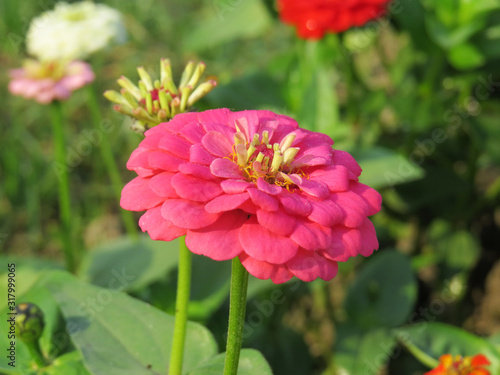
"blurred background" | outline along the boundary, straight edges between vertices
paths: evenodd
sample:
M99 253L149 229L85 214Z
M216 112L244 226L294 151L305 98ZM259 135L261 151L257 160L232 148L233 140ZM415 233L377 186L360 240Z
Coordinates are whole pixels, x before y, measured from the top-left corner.
M260 349L276 375L287 374L422 374L427 370L393 332L415 329L413 343L431 355L449 352L458 327L500 349L500 1L432 0L395 0L386 17L316 42L297 39L294 28L279 21L274 0L102 1L123 13L129 41L92 56L90 62L96 75L92 88L98 93L100 117L110 124L109 140L125 183L136 175L125 168L126 161L143 137L130 130L131 120L118 113L100 93L119 88L116 81L122 74L137 82L137 66L144 66L155 78L159 76L159 58L171 58L175 77L179 77L188 60L202 60L207 64L206 76L216 77L219 85L196 106L200 110L225 107L235 110L267 109L294 117L301 126L331 135L337 148L351 152L363 167L361 181L379 190L383 197L383 210L373 217L381 248L369 258L358 257L340 265L339 275L328 283L321 280L310 283L294 281L278 286L251 277L244 347ZM8 94L8 70L19 67L26 56L24 40L31 18L55 6L53 0L0 0L0 94L3 104L0 108L0 259L17 261L19 296L30 291L44 270L64 267L58 215L57 177L53 157L54 142L47 107ZM85 129L92 129L86 88L76 92L64 105L69 174L74 214L81 243L76 274L82 280L103 287L109 286L110 270L125 267L134 278L123 291L166 312L174 313L177 243L155 243L144 238L138 246L126 237L117 202L99 151L100 141L88 144ZM190 319L208 326L223 352L227 319L230 264L195 256Z

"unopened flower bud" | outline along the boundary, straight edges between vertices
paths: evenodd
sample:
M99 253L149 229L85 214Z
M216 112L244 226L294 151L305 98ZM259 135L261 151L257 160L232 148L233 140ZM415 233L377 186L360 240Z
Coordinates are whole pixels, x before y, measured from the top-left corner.
M38 340L42 334L44 327L44 316L42 311L37 305L30 303L21 303L16 306L16 321L17 335L23 342L32 343Z

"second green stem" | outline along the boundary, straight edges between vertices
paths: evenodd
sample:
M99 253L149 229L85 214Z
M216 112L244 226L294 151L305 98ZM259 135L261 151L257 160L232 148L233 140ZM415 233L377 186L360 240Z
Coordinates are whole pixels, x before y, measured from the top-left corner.
M230 292L230 306L228 332L224 370L223 375L237 375L240 354L243 337L243 331L245 320L246 301L248 281L248 272L241 263L237 256L232 261L232 270Z
M185 243L185 238L180 239L179 256L178 279L176 299L176 305L174 329L168 375L181 375L184 352L186 329L188 317L188 308L190 295L191 273L192 255Z
M59 203L60 218L62 230L61 232L66 265L67 270L73 272L75 267L74 242L73 240L74 232L72 221L70 195L69 185L68 168L66 164L66 156L64 130L61 102L55 101L50 104L50 109L55 145L55 155L56 163L53 168L57 171L58 177Z

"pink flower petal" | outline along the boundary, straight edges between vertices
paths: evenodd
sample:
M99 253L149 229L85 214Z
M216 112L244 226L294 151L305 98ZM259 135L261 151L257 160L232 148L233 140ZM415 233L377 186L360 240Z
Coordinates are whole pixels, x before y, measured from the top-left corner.
M325 253L330 259L342 262L357 255L362 243L361 234L360 230L356 228L357 229L348 228L340 225L333 228L330 246L325 251Z
M149 235L153 240L170 241L181 236L186 234L187 230L174 226L172 222L164 219L161 214L161 207L157 207L150 209L143 215L140 217L139 224L143 232L148 232Z
M257 208L255 204L250 200L247 200L239 206L238 205L238 209L242 210L250 215L256 215Z
M159 143L158 147L166 151L175 156L188 160L189 158L189 154L191 143L181 137L175 135L169 134L165 134L162 138Z
M179 166L179 171L184 174L190 175L207 180L211 180L216 178L215 177L211 172L209 167L197 164L189 163L185 163L180 165Z
M332 232L331 228L321 226L315 223L303 222L298 222L291 235L290 238L295 242L301 247L307 250L312 251L321 249L325 249L329 246Z
M243 180L239 180L229 179L230 180L225 180L221 182L221 187L225 193L229 194L233 194L240 193L245 191L250 187L254 186L254 184L252 184Z
M187 140L193 144L200 143L202 138L206 133L202 125L198 122L192 122L182 127L181 131L180 129L180 134Z
M363 198L366 203L368 207L367 216L373 215L379 212L381 208L382 198L380 194L375 190L361 183L354 182L350 186L351 190Z
M127 169L132 170L149 168L149 155L153 152L149 149L141 147L139 147L133 151L126 165Z
M257 188L264 192L271 195L276 195L282 192L283 189L279 186L272 184L270 184L262 178L258 178L257 181Z
M172 177L171 182L172 186L180 197L189 200L197 202L206 202L214 198L223 192L218 183L197 178L193 176L179 173Z
M207 256L215 260L219 261L231 259L240 254L243 250L239 240L239 235L240 229L247 218L245 214L239 214L232 212L226 212L214 223L208 226L198 230L188 230L186 237L186 245L194 253Z
M213 155L219 157L228 157L232 152L232 145L226 137L219 133L211 131L207 133L202 139L202 143L206 150Z
M278 201L273 197L265 193L260 190L254 188L250 188L247 190L251 198L253 203L257 206L265 210L270 212L278 210L279 206Z
M176 174L168 172L164 172L153 176L150 180L148 187L157 195L164 198L177 198L179 197L174 189L171 184L172 177Z
M310 178L315 181L320 181L326 184L331 192L335 192L346 191L349 186L349 175L348 171L346 167L342 165L336 165L328 167L319 169L309 174Z
M350 173L350 178L357 181L357 177L359 177L362 171L361 167L359 165L353 157L347 152L338 150L334 150L333 155L333 163L337 165L342 165L346 167Z
M214 156L207 151L205 149L201 144L193 144L190 149L189 160L191 163L195 163L208 166L216 159Z
M311 201L310 203L312 206L312 212L308 217L310 220L327 227L331 227L341 222L343 218L343 211L333 202L329 200L322 201Z
M285 266L272 264L254 259L250 257L244 253L239 254L239 258L242 264L250 274L257 278L265 280L270 278L275 284L279 284L284 283L290 280L294 276Z
M257 219L260 224L267 229L276 234L286 236L290 234L295 229L296 221L294 217L288 215L282 211L269 212L260 208L257 212Z
M246 223L242 227L240 231L240 240L244 250L250 256L255 259L268 262L274 264L282 264L289 260L297 253L298 245L287 237L277 235L269 231L259 224L255 217L250 217Z
M240 179L243 177L243 173L237 164L228 159L222 158L218 158L213 161L210 165L210 169L212 174L219 177L223 178L227 178Z
M167 152L163 151L153 151L149 154L148 161L150 168L160 169L166 171L173 172L177 172L179 165L187 162L183 159L178 158L171 154Z
M137 177L127 184L126 184L122 191L120 204L123 209L134 211L143 211L154 207L163 202L165 198L159 196L152 191L149 187L150 178L145 178Z
M350 190L349 191L337 193L331 195L331 199L336 205L340 207L344 215L343 224L348 227L355 228L360 226L363 222L367 215L369 208L365 200L354 192Z
M299 251L295 257L286 263L288 268L295 276L304 281L310 282L318 278L328 281L335 277L338 270L338 266L337 262L325 258L314 252L309 252Z
M181 228L192 229L199 229L205 227L214 223L221 215L206 212L203 204L181 199L167 199L162 206L162 215L165 219L170 221L175 225Z
M277 197L286 212L292 215L307 216L311 214L312 210L312 206L309 201L304 198L298 193L293 193L285 191Z
M211 201L205 205L205 210L210 213L218 213L222 212L229 211L236 209L250 198L248 193L244 192L246 193L234 194L226 195L226 194L218 196Z
M299 188L301 190L310 195L318 198L323 199L327 198L330 194L328 187L324 183L316 181L306 180L308 179L303 178L297 174L292 174L288 176L292 179L292 180Z
M375 229L373 223L369 219L365 219L363 225L359 228L361 233L361 248L359 252L362 255L366 257L372 255L374 251L378 249L379 245Z

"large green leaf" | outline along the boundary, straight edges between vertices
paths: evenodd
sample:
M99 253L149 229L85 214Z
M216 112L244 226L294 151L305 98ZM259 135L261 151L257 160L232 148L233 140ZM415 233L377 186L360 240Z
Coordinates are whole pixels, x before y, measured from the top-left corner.
M256 350L250 349L242 349L241 351L238 370L238 375L272 375L272 370L261 353ZM186 375L219 375L223 373L225 356L225 353L222 353L201 364L197 368L186 373Z
M345 302L345 307L350 319L360 327L365 328L395 327L405 322L412 309L415 302L417 290L416 280L413 274L409 257L394 251L387 251L380 253L375 253L359 274L349 289Z
M192 30L184 39L184 48L188 51L199 51L209 49L224 43L244 38L249 38L263 35L272 22L269 14L263 3L259 0L231 1L215 0L212 4L216 11L209 17L198 18L200 20Z
M85 367L82 362L81 353L77 351L73 351L62 356L57 358L51 365L39 371L39 375L92 375Z
M133 291L138 290L153 282L164 278L168 271L174 268L178 262L178 256L179 240L167 242L150 240L149 237L143 236L137 241L126 237L107 243L87 252L80 266L78 273L82 280L100 286L115 290Z
M363 331L358 327L345 324L337 326L337 332L336 345L333 358L333 365L336 373L348 375L356 375L360 374L367 375L377 375L387 362L396 344L395 337L389 329L383 328L379 328L369 331ZM330 368L327 373L333 373Z
M150 306L123 293L86 284L63 272L54 272L46 284L58 303L66 322L72 340L76 348L81 352L85 366L95 375L133 375L165 373L168 366L174 322L174 318ZM188 323L184 364L186 371L192 370L199 364L215 355L216 351L216 343L210 332L198 324Z
M359 181L375 188L388 187L404 183L422 178L425 175L423 169L413 163L407 158L389 149L379 147L375 147L370 149L357 151L353 152L353 155L359 163L363 170Z
M218 308L226 299L229 295L229 286L231 274L231 261L222 262L213 260L205 256L193 255L192 268L191 297L189 307L189 315L191 319L201 320L205 319Z
M15 272L16 285L15 290L16 290L15 294L18 298L28 291L39 282L40 277L46 270L57 269L62 269L63 267L59 264L51 261L33 258L14 256L8 256L2 255L0 258L0 264L5 265L0 271L0 295L7 295L8 264L15 264L16 271ZM3 309L7 304L7 299L3 297L0 301L0 309Z
M500 351L486 340L465 331L459 328L440 323L432 322L423 322L408 327L397 329L396 332L399 340L410 347L413 345L420 351L437 360L442 355L447 354L467 356L472 356L478 354L483 354L490 360L491 364L490 372L497 375L500 371Z

